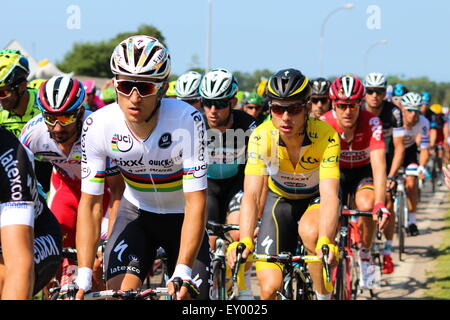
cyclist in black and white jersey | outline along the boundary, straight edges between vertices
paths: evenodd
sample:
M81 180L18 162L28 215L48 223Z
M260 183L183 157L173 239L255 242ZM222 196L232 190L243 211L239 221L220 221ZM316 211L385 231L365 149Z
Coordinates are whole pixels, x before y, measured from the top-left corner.
M206 74L203 78L200 87L205 120L208 134L207 147L209 155L207 205L208 220L222 224L226 222L238 224L239 220L240 201L242 196L247 147L250 134L255 127L255 119L244 111L233 109L237 102L236 94L238 90L238 84L236 79L227 69L214 69ZM247 288L247 292L238 294L242 299L245 295L250 300L251 291ZM246 271L247 287L250 286L250 270ZM214 250L216 237L210 237L210 245ZM234 240L238 240L238 234L234 234Z
M407 175L405 185L408 202L408 232L413 236L420 234L416 223L416 213L418 201L418 187L417 183L418 175L426 175L426 171L425 167L429 157L429 151L430 137L429 133L430 127L430 123L426 117L420 114L421 95L414 92L409 92L402 97L401 104L403 110L405 134L405 154L403 166ZM418 156L418 146L420 146L419 159Z
M205 126L201 113L185 102L175 99L162 99L168 87L167 80L170 73L170 56L167 50L157 39L140 34L124 40L115 49L111 58L111 69L115 76L114 83L117 93L117 101L95 112L85 120L81 135L82 155L82 193L78 214L76 240L79 268L77 282L80 289L76 298L81 298L90 287L93 263L102 215L101 206L107 156L115 161L125 181L126 185L112 232L108 240L104 259L107 285L111 289L138 289L152 266L158 248L162 246L168 257L168 268L173 277L167 282L169 293L175 294L173 279L180 278L184 281L177 299L186 299L200 293L199 299L207 299L209 294L209 268L210 262L208 238L205 227L206 217L207 159Z
M33 160L33 154L11 133L0 127L0 244L0 296L2 300L9 299L29 299L43 288L55 274L60 263L61 246L62 242L60 228L56 219L46 205L44 197L38 191L38 185L34 171Z
M400 108L385 99L386 95L387 81L383 74L374 72L367 75L364 83L366 88L365 101L366 99L365 109L373 113L381 119L383 126L383 131L386 147L386 151L387 187L391 189L395 188L395 178L403 162L405 152L404 139L403 116ZM395 228L395 219L393 214L393 216L384 232L386 238L385 247L383 254L383 272L388 274L394 272L394 265L391 258L392 244ZM391 213L393 210L393 202L389 192L386 196L386 207Z

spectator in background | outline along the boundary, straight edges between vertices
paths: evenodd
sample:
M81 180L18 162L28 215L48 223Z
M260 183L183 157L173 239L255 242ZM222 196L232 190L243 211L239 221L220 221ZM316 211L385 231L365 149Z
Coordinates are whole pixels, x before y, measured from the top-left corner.
M103 107L105 104L96 94L97 89L95 85L95 81L93 80L87 80L82 82L86 93L86 103L90 111L94 112L95 111Z

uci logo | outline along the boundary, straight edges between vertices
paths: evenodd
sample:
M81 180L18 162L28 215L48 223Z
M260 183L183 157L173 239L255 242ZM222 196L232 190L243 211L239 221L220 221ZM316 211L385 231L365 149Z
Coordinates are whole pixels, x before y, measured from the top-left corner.
M172 138L170 133L164 133L160 138L158 143L159 147L165 149L169 147L172 143Z
M133 145L133 140L131 136L132 135L126 135L114 134L114 135L111 142L112 146L112 150L115 151L127 152L132 149Z

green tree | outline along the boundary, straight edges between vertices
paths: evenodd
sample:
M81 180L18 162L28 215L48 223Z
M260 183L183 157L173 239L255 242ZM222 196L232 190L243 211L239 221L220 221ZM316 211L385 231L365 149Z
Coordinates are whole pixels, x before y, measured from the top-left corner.
M148 25L141 25L136 32L127 32L121 33L108 40L96 42L75 43L70 51L64 56L63 61L57 64L57 67L64 72L75 72L76 75L99 77L111 77L112 75L110 68L110 57L115 47L123 40L133 35L143 34L157 38L160 41L164 44L165 39L161 32L155 27Z

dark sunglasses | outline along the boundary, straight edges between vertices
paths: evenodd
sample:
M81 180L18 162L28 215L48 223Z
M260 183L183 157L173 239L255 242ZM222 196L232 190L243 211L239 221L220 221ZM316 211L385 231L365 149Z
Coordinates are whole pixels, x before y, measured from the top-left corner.
M328 102L328 98L326 97L322 97L320 98L310 98L310 101L314 104L316 104L320 102L323 104L327 103Z
M351 110L349 111L355 111L359 108L359 104L357 103L338 103L333 105L337 107L337 108L341 110L346 111L347 108Z
M304 110L306 106L305 102L300 103L296 103L284 105L272 104L272 102L269 102L269 106L272 112L277 115L283 115L286 111L290 115L296 115L300 113Z
M244 108L251 110L255 109L258 110L262 108L259 106L247 106Z
M120 80L114 79L114 85L118 92L126 96L130 96L133 90L136 89L138 93L141 97L146 97L151 95L155 95L165 82L138 81L130 80Z
M376 90L378 89L369 89L367 87L366 91L366 94L371 95L374 93L375 93L380 96L384 94L385 92L386 94L386 90L380 89Z
M215 100L211 99L202 99L202 103L204 107L211 108L212 106L216 106L214 107L219 110L227 108L230 104L230 99Z

